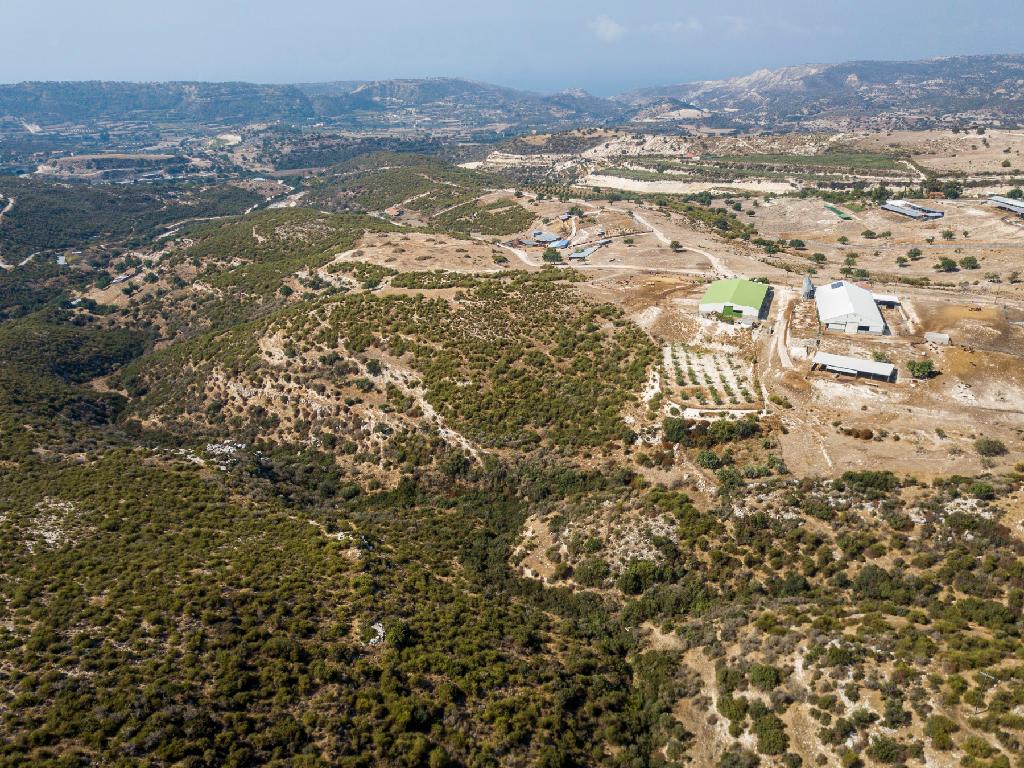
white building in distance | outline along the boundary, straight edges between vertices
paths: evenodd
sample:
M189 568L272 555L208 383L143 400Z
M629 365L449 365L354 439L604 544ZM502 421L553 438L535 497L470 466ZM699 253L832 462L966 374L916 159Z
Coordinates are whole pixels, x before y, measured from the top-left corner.
M865 289L846 281L838 281L816 288L815 297L819 319L830 330L848 333L863 333L882 334L885 330L885 324L872 293Z

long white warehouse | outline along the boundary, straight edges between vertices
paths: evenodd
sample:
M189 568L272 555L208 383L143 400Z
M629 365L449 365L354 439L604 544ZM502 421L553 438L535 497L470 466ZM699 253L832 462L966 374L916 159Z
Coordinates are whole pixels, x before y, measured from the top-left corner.
M885 324L871 292L847 281L837 281L816 289L815 298L820 322L830 330L848 333L861 333L884 334Z
M894 365L877 361L819 352L812 358L812 369L819 367L839 373L856 376L863 375L888 381L892 381L896 372Z

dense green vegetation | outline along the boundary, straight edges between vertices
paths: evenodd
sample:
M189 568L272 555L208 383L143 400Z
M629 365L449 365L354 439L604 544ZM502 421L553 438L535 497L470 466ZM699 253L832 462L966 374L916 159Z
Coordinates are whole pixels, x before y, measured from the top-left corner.
M309 204L334 210L369 212L400 206L425 219L431 226L441 230L460 233L474 232L496 235L510 234L522 230L532 221L533 216L514 200L497 200L481 206L476 201L483 193L507 187L507 182L500 178L451 165L436 159L414 154L376 153L362 156L331 169L321 177L310 182Z
M617 308L582 298L576 271L406 272L366 261L356 247L363 233L398 229L377 217L296 208L193 225L186 241L152 243L144 254L114 253L65 268L31 263L0 277L0 766L338 766L618 768L920 765L955 761L967 768L1020 768L1024 744L1024 545L1007 512L1024 491L1024 469L923 483L885 471L850 471L833 478L793 478L780 456L778 416L692 420L637 399L656 364L671 365L677 392L749 404L757 387L733 360L698 378L690 349L665 359L653 341ZM395 176L356 162L346 195L374 207L419 188L432 226L460 232L500 229L515 217L501 201L478 207L481 177L402 156ZM731 209L701 196L646 199L731 239L756 235ZM71 298L115 270L133 277L109 289L119 306ZM992 462L1013 448L980 435L973 450Z
M213 225L194 235L195 244L182 254L183 259L193 260L205 267L204 275L213 286L254 296L266 297L278 290L283 279L303 269L315 269L328 263L337 254L351 249L366 231L389 231L394 229L385 222L369 217L354 215L326 215L307 209L280 209L228 223Z
M239 214L262 200L259 195L232 185L200 186L191 184L146 186L108 186L62 183L0 175L0 195L16 200L14 207L0 219L0 256L10 263L19 261L34 252L61 249L80 249L97 244L123 241L128 246L140 244L160 227L188 219Z
M812 155L770 154L751 154L714 157L716 162L747 166L788 167L808 168L825 170L888 171L902 169L898 157L891 154L835 150Z
M130 392L147 395L136 405L142 415L160 412L167 415L185 405L204 412L206 384L215 371L226 368L252 386L269 376L280 376L281 369L262 360L256 347L257 339L279 335L288 340L288 357L310 363L293 371L312 387L335 389L354 379L339 378L332 369L338 356L355 356L362 364L385 353L411 367L421 379L425 397L446 421L483 445L528 448L544 441L567 446L596 446L631 437L619 413L641 385L657 349L613 307L581 303L560 282L556 272L459 281L466 291L456 305L423 296L379 296L369 293L353 293L297 304L258 323L236 327L221 334L200 337L142 360L125 370L122 379ZM531 323L519 322L523 312L530 311ZM409 279L398 284L420 285Z

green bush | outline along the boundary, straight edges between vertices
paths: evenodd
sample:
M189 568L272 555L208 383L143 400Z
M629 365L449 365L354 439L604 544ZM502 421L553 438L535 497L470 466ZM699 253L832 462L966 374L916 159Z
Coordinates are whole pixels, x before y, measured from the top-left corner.
M575 580L584 586L593 587L597 587L601 586L610 574L610 569L607 563L599 558L593 557L584 560L577 565L575 569Z
M974 446L977 453L982 456L987 457L994 457L1006 455L1008 451L1004 443L998 439L983 437L976 440Z
M752 730L757 739L757 751L764 755L781 755L787 752L789 745L789 739L783 721L773 713L769 713L758 718L753 722Z
M754 663L748 671L748 679L753 686L765 692L770 692L778 686L781 680L781 673L779 669L773 666Z

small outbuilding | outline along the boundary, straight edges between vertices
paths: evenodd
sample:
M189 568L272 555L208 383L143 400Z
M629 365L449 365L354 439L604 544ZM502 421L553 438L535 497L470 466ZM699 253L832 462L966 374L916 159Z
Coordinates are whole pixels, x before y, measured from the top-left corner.
M893 294L886 294L872 293L873 299L877 305L879 305L890 308L895 308L901 304L899 297Z
M847 281L837 281L816 289L815 298L820 322L830 330L848 333L862 333L883 334L885 330L885 323L871 292Z
M814 298L816 289L809 275L805 275L802 287L802 299L809 300Z
M742 279L727 279L713 282L708 286L699 304L699 313L704 316L719 315L724 317L754 322L760 318L767 299L769 286L765 284Z

